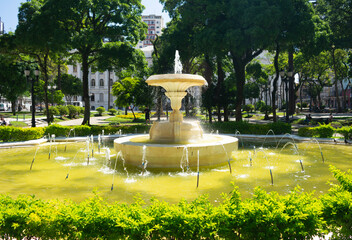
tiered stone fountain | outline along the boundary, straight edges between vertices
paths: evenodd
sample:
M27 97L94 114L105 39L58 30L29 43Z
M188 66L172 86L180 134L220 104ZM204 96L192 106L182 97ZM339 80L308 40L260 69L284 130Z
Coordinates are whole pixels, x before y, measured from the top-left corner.
M183 116L180 111L182 100L187 94L186 90L190 87L207 85L206 81L201 75L181 74L182 68L179 59L178 52L176 52L175 67L175 74L154 75L148 78L146 82L152 86L162 86L166 91L165 95L170 99L171 103L172 112L168 121L154 122L148 135L136 135L114 139L114 147L117 152L121 152L126 164L138 166L147 163L149 168L175 168L180 167L182 159L187 159L187 167L202 166L211 166L221 164L228 161L231 156L232 151L238 150L238 138L221 135L203 134L203 131L199 123L195 121L183 121Z

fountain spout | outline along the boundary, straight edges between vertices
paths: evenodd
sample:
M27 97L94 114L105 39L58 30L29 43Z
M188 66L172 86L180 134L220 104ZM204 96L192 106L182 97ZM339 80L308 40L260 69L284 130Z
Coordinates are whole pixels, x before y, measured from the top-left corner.
M177 74L182 74L182 68L183 70L182 64L180 60L179 52L180 51L176 50L175 55L175 60L174 73Z

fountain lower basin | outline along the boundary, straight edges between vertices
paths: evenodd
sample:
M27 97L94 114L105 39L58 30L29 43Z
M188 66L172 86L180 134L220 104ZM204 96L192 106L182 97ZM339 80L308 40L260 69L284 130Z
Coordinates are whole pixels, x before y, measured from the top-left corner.
M188 167L197 167L198 155L199 157L199 167L215 166L227 162L231 156L232 152L238 149L238 139L236 138L224 135L220 135L204 134L202 139L192 142L172 144L154 142L149 140L149 134L145 134L143 135L136 135L118 138L114 140L114 148L117 152L121 152L126 164L137 166L141 166L143 157L148 163L148 168L180 168L181 160L185 158L186 151L188 154Z

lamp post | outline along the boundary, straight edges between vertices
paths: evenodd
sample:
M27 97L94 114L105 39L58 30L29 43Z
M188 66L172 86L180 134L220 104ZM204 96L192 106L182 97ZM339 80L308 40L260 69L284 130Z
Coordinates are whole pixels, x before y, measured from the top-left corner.
M24 71L24 73L26 77L28 82L31 81L31 91L32 109L32 119L31 124L32 122L32 127L36 127L35 118L35 103L34 88L35 80L30 78L30 69L26 68ZM37 67L34 72L34 74L36 77L36 81L38 81L39 74L39 70L38 67Z
M285 85L286 101L286 122L289 122L289 116L288 99L288 85L289 77L290 79L293 75L293 73L294 72L290 71L286 73L285 71L281 70L279 74L280 74L281 80L284 81Z
M49 85L48 88L51 94L52 100L52 106L54 106L54 93L57 87L56 85Z

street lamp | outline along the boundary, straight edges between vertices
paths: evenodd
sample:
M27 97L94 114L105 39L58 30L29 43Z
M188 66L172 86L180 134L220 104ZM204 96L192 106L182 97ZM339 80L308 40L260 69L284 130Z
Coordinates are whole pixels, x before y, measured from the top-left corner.
M52 106L54 106L54 93L57 87L56 85L49 85L48 88L51 94L52 100Z
M279 74L280 74L281 80L284 81L285 85L286 99L286 122L289 122L288 100L288 85L289 77L290 79L293 75L293 72L292 71L288 71L287 74L285 71L281 70Z
M34 70L34 74L36 77L36 79L31 79L30 76L30 69L26 68L24 71L24 73L27 79L27 82L31 81L31 91L32 109L32 127L36 127L35 118L35 103L34 88L35 80L38 81L39 74L39 70L38 67Z

